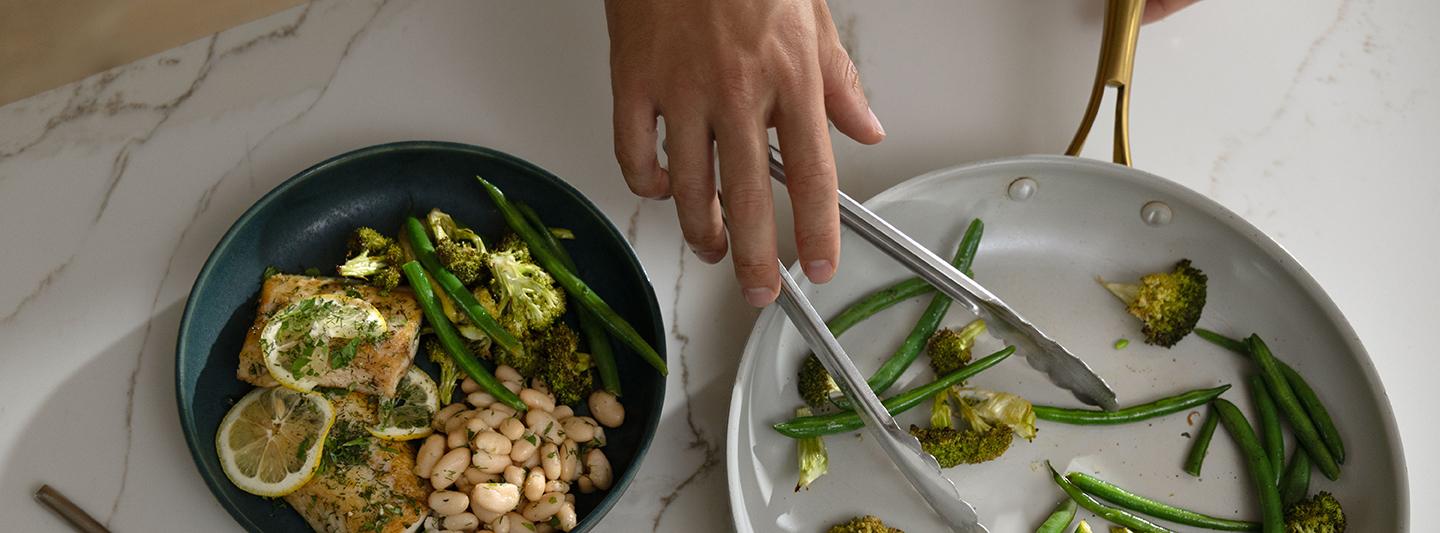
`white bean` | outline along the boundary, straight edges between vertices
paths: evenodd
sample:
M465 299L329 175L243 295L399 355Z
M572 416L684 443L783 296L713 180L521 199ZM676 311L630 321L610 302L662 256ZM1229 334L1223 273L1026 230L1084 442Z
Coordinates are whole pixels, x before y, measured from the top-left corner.
M495 370L494 374L498 381L520 381L524 379L515 369L507 365L499 365Z
M461 429L447 434L446 439L446 445L448 449L460 448L466 446L468 441L466 430ZM478 421L473 419L470 422Z
M545 382L539 378L532 378L530 381L530 387L539 391L543 393L549 394L551 392Z
M489 407L509 416L516 416L518 412L516 409L510 406L503 403L497 402Z
M446 451L446 437L438 434L431 434L420 447L416 457L415 466L415 474L420 477L425 478L429 478L436 463Z
M561 459L561 479L568 482L578 479L582 469L580 453L578 445L575 441L566 439L559 448Z
M542 437L546 440L557 444L563 442L565 437L560 425L550 413L537 410L532 410L527 412L525 416L526 424L530 431Z
M594 484L588 475L582 475L578 480L578 488L580 493L585 494L593 493L595 490Z
M593 484L600 490L609 490L613 481L613 473L608 459L600 449L596 448L590 450L585 457L585 463L587 474Z
M530 455L529 459L526 459L519 463L522 467L528 468L532 468L540 465L541 461L541 456L537 449L537 452Z
M469 506L469 499L467 495L460 492L444 490L439 490L431 493L428 499L429 505L435 512L441 516L448 516L458 514L465 511Z
M481 386L473 378L467 377L461 382L460 386L463 393L468 394L481 390Z
M517 513L507 513L504 519L508 519L508 529L506 533L536 533L536 525Z
M468 408L464 403L457 402L446 406L437 411L432 420L432 427L438 431L446 427L446 422L454 415Z
M525 431L525 427L523 423L520 419L511 417L504 420L496 429L509 440L515 440L521 438Z
M523 389L523 384L518 381L503 381L502 386L511 392L517 394Z
M456 448L448 452L437 461L432 472L431 480L433 488L437 490L445 489L452 485L455 481L466 469L471 461L469 448Z
M558 420L562 421L575 415L574 414L573 410L570 406L564 405L559 405L552 411L552 415Z
M499 474L503 473L507 466L511 466L511 461L508 455L496 455L483 452L475 452L471 459L474 467L488 474Z
M517 439L512 442L510 457L515 463L521 463L527 460L536 453L539 438L534 435L527 432Z
M456 479L452 488L453 490L468 494L476 484L468 479L463 475Z
M547 520L556 514L564 502L563 493L544 493L540 498L526 505L522 509L522 516L528 520L538 522Z
M624 423L624 409L615 396L606 391L600 390L592 393L587 401L592 415L603 426L613 428L618 427Z
M567 438L571 439L577 442L590 442L594 437L594 428L596 427L588 417L572 417L561 421L561 426Z
M490 406L496 402L494 396L486 392L480 391L468 393L465 401L476 408L484 408Z
M480 524L478 517L475 515L467 512L448 516L443 521L443 527L448 530L459 531L474 531Z
M565 501L556 514L559 528L563 531L570 531L575 528L578 522L577 514L573 502Z
M546 479L542 468L531 468L524 480L523 491L524 496L527 500L534 501L538 500L544 492Z
M506 413L502 410L496 408L499 404L496 404L479 411L477 418L484 421L490 428L498 427L504 420L513 416L513 414Z
M526 474L526 470L513 464L506 467L503 476L505 482L519 486L523 486Z
M538 453L542 467L545 473L547 479L558 479L561 474L561 461L559 455L558 447L553 443L546 442L540 449Z
M471 500L481 508L498 513L505 513L514 509L520 501L520 492L518 487L508 483L483 483L475 486L471 494Z
M532 533L555 533L559 531L549 524L548 520L547 522L541 522L535 524L535 531Z
M471 499L470 512L476 516L482 523L487 524L493 523L505 513L501 512L497 512L482 508L477 505L473 497Z
M476 467L471 466L464 471L462 477L470 482L472 485L481 483L494 482L500 479L497 475L491 473L487 473Z
M555 407L555 400L547 394L532 388L521 389L518 394L521 400L531 410L552 411Z
M508 456L511 451L512 445L511 440L507 438L499 433L492 430L486 430L476 434L471 442L472 446L477 452L497 455Z
M553 480L546 483L545 488L545 493L558 493L563 494L569 491L569 485L567 482L560 480Z
M445 424L444 433L453 433L462 430L467 422L479 415L479 411L475 410L466 410L458 413L448 419Z
M592 441L598 445L602 447L606 445L607 441L605 433L604 428L597 425L594 429L595 435Z

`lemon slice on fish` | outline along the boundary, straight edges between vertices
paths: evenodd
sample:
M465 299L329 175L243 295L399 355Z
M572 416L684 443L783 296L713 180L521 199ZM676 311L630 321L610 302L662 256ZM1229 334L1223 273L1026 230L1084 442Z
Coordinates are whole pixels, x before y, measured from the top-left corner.
M401 441L422 438L432 434L431 421L439 408L439 394L437 385L426 372L412 365L398 383L395 396L391 398L378 397L378 407L379 421L375 426L368 428L369 432L378 438Z
M388 329L386 321L378 309L365 300L338 294L325 294L299 300L276 312L270 319L260 337L260 346L264 355L265 365L274 379L283 386L302 392L310 391L320 382L320 377L350 365L360 346L378 340Z
M216 448L224 473L238 488L253 494L269 497L283 496L297 490L311 479L321 463L323 445L337 415L331 403L320 394L297 392L280 386L252 390L232 407L222 421L216 436Z

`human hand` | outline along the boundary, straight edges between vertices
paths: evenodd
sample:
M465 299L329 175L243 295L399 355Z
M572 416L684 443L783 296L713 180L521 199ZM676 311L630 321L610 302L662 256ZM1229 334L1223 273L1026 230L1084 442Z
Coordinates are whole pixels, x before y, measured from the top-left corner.
M683 237L697 256L708 263L718 263L732 248L734 271L746 301L757 307L769 304L778 294L779 282L775 228L768 163L768 127L775 127L785 159L788 191L795 219L794 235L801 264L809 280L822 284L833 277L839 257L840 240L836 174L826 117L844 134L866 145L880 142L886 134L869 107L851 59L841 45L825 0L606 0L606 9L610 38L616 157L629 187L637 195L650 198L674 197ZM665 117L668 170L658 163L656 118ZM724 203L718 199L713 168L717 150Z
M1147 0L1144 12L1142 18L1142 23L1145 24L1158 21L1198 1L1199 0Z

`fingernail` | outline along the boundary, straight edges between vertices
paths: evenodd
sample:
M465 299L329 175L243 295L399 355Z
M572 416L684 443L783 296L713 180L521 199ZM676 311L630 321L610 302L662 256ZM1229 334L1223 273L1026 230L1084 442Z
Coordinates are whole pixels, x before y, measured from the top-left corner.
M835 270L833 263L828 260L816 260L805 263L803 268L808 279L814 283L821 284L828 282L833 277Z
M691 247L692 252L705 263L712 264L719 262L724 257L724 253L719 251L703 251Z
M770 288L760 287L749 288L744 289L743 293L745 298L750 305L757 307L763 307L769 304L774 299L774 293Z
M873 111L873 109L869 109L870 117L878 133L883 136L886 134L885 130Z

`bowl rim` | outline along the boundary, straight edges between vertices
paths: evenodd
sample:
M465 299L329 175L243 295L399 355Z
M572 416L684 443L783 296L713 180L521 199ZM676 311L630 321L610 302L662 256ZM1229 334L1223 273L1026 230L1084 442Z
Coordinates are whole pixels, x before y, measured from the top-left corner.
M197 295L217 267L219 258L231 245L239 230L250 223L260 211L298 185L331 168L371 156L394 152L417 151L457 152L499 160L516 166L546 181L560 192L571 197L589 214L602 222L602 229L625 250L623 260L639 274L647 310L653 318L652 325L657 351L662 359L667 359L664 319L649 275L629 241L597 206L565 180L543 168L517 156L491 148L449 141L427 140L405 140L366 146L331 156L296 173L260 197L233 222L211 251L195 279L187 296L176 337L174 385L181 430L194 463L213 496L237 523L249 531L263 531L240 511L236 502L225 494L220 480L229 480L222 471L206 468L197 439L200 432L184 393L194 388L185 383L183 377L190 368L181 355L196 348L190 336ZM609 492L584 519L592 519L582 531L590 529L613 508L635 478L656 434L663 410L668 380L661 378L651 406L656 413L644 428L629 469L621 474Z
M1197 210L1220 221L1275 260L1298 285L1319 304L1359 364L1362 378L1377 394L1381 409L1380 422L1386 437L1392 445L1394 468L1399 475L1397 496L1398 524L1401 531L1409 531L1411 511L1408 468L1392 403L1371 357L1348 320L1319 283L1289 251L1242 217L1213 199L1165 177L1132 167L1080 157L1046 154L1034 154L983 160L938 168L901 181L862 202L868 207L898 199L910 189L963 173L983 171L995 172L1014 165L1035 164L1089 169L1092 175L1136 185L1148 186L1172 195ZM740 478L739 461L741 450L739 446L740 420L749 385L749 376L753 373L759 350L759 335L775 317L777 310L772 306L762 311L757 317L744 347L732 390L726 429L726 472L732 520L737 531L747 532L754 530L745 511L745 496L736 486ZM800 266L797 262L788 267L793 275L800 276Z

